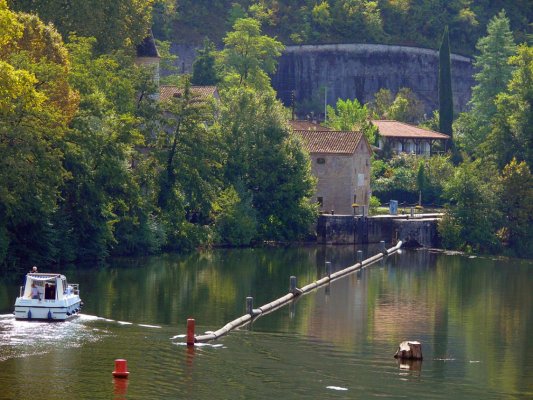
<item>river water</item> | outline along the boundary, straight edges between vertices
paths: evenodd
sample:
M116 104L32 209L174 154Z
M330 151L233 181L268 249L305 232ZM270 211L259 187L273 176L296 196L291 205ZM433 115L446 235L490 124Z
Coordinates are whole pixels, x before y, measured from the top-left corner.
M216 329L245 313L245 296L253 296L255 308L287 293L290 275L297 275L299 287L325 275L324 261L331 261L335 271L355 263L355 250L352 246L217 250L186 256L170 255L140 259L111 261L108 266L96 268L73 267L63 271L71 282L79 283L85 305L82 315L64 323L14 321L13 306L23 275L0 278L0 399L242 399L301 398L367 399L371 398L478 399L533 399L533 262L522 260L499 260L438 253L430 251L405 251L321 288L215 342L190 348L185 345L186 318L195 317L198 333ZM425 360L411 365L401 365L392 357L402 340L420 340ZM127 380L113 379L114 359L126 358L131 376ZM376 249L365 248L365 257L376 253Z

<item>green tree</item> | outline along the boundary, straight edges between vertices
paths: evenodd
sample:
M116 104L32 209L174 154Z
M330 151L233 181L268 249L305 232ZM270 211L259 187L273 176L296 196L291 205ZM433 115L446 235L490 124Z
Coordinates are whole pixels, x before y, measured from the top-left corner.
M62 199L58 204L64 237L68 237L76 252L76 259L103 259L110 254L121 254L148 250L160 235L153 207L146 200L152 198L147 180L138 175L144 168L132 169L132 162L139 159L135 148L143 144L143 137L141 133L142 120L135 114L149 98L149 93L141 99L134 96L140 87L136 80L142 76L133 64L131 58L124 57L119 53L115 55L95 56L95 39L72 37L69 47L72 62L71 83L81 94L80 108L72 122L64 144L65 159L64 164L70 178L62 189ZM144 193L140 190L142 182Z
M495 178L499 174L487 163L465 161L464 163L457 167L453 176L446 184L444 190L444 196L449 202L444 219L439 228L445 244L454 245L461 249L480 251L494 251L498 246L496 232L500 218L500 214L497 205L497 195L493 189L495 185Z
M366 105L361 105L357 99L347 100L338 99L335 110L332 106L327 106L327 118L325 125L336 130L347 131L362 131L371 144L375 143L376 139L377 128L371 123L368 109L367 109Z
M453 97L451 77L451 68L450 51L448 27L446 27L442 39L441 45L439 49L439 131L452 137L453 109ZM453 139L450 140L452 143Z
M416 177L417 183L417 187L419 191L419 198L418 205L422 205L422 194L425 189L426 185L425 166L423 162L419 162L419 167L417 173L417 179Z
M212 217L214 221L215 229L217 234L216 243L222 243L236 246L249 245L253 239L257 237L257 219L256 212L252 205L252 200L250 195L246 193L241 184L241 188L238 192L233 185L221 192L213 205Z
M398 92L388 111L388 115L389 119L410 123L417 123L422 119L423 113L423 108L422 104L416 95L408 88L401 88Z
M192 84L197 85L216 85L219 80L215 65L216 55L216 49L214 43L212 42L206 37L204 40L204 44L203 49L198 50L198 54L193 64L193 71L191 81Z
M35 262L50 262L57 257L56 245L58 238L51 228L61 186L67 174L61 164L62 158L61 143L71 116L77 105L77 97L64 77L68 74L69 66L62 40L52 26L43 24L36 16L9 11L4 0L0 0L0 18L3 28L0 37L0 41L5 44L0 51L0 157L0 250L1 262L15 264L23 259Z
M225 47L221 53L220 66L223 71L225 84L229 87L237 85L245 85L250 86L258 90L271 90L269 74L275 73L277 62L276 58L280 56L284 46L278 41L268 36L261 34L261 28L259 22L251 18L242 18L237 20L233 26L233 30L228 32L224 40Z
M250 88L237 87L223 93L220 125L228 156L225 171L226 181L236 187L241 181L252 200L252 206L257 211L258 237L262 239L275 240L291 240L307 234L310 225L316 216L314 206L309 202L315 180L311 177L309 156L302 150L301 143L294 137L286 123L286 115L281 105L270 91L264 92L257 92Z
M217 136L208 131L208 126L212 125L215 113L209 102L199 99L197 95L190 90L190 82L185 80L179 95L162 104L164 116L163 125L164 129L159 133L158 146L160 153L161 161L164 166L161 177L161 185L158 203L162 209L172 212L168 204L175 204L176 199L169 203L169 198L176 195L183 200L183 210L187 213L197 213L199 217L207 218L216 193L217 182L221 165L220 145Z
M489 133L492 119L496 113L496 99L498 94L504 91L515 67L508 63L508 59L516 53L516 47L505 11L502 11L490 21L487 27L487 35L479 40L476 46L479 52L474 61L474 66L479 71L473 76L477 83L472 89L472 97L470 101L471 110L470 112L472 117L465 126L464 136L465 150L471 154L476 153L477 148L486 138Z
M53 23L57 30L62 33L64 37L74 32L80 36L95 37L97 41L96 49L101 52L105 52L116 49L132 48L144 39L151 25L153 0L117 0L112 2L104 0L72 0L67 2L60 0L39 1L27 0L9 1L15 10L37 14L43 21Z
M394 97L390 90L386 89L381 89L374 94L374 100L367 105L374 119L388 119L411 123L416 123L423 118L423 110L422 103L414 93L408 88L402 87Z
M530 228L533 223L533 177L526 163L523 161L519 163L515 158L509 164L504 167L502 174L499 180L501 193L500 198L501 209L504 216L504 223L501 232L504 240L506 240L508 245L518 256L525 257L531 257L533 254L533 229Z
M493 129L482 148L482 153L486 159L494 159L501 168L515 158L520 161L525 161L530 169L533 168L533 53L533 46L521 45L518 49L517 55L510 58L510 64L516 68L506 90L498 95L495 102L497 110L494 119Z
M392 92L388 89L383 88L374 94L374 99L367 105L372 113L372 117L376 119L389 119L389 110L394 100Z

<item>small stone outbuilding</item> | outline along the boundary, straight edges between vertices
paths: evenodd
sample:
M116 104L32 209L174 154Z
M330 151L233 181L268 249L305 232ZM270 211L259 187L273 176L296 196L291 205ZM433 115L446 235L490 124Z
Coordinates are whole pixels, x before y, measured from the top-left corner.
M295 133L301 138L311 158L312 172L317 179L317 186L314 200L319 204L321 212L349 215L362 212L362 206L368 207L371 194L370 187L370 159L372 152L371 148L366 138L361 132L325 130L318 130L305 129L294 129Z

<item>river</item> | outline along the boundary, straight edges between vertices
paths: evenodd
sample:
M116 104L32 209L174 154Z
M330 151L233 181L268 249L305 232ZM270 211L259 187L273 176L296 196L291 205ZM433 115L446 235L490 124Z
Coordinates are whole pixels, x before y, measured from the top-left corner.
M214 250L183 256L177 255L115 260L100 268L71 267L63 271L71 282L79 283L85 305L81 315L61 323L16 321L11 313L23 275L0 278L0 399L208 399L330 398L334 399L403 398L445 399L533 399L533 262L453 255L424 250L402 252L321 288L219 340L189 349L185 344L186 318L195 317L197 334L216 329L245 313L245 298L253 295L255 308L287 293L290 275L296 275L300 287L325 274L325 261L331 261L335 271L355 263L355 250L352 246ZM425 360L411 365L401 365L392 357L402 340L420 340ZM125 380L113 379L114 359L126 359L131 376ZM375 254L377 249L365 248L365 256Z

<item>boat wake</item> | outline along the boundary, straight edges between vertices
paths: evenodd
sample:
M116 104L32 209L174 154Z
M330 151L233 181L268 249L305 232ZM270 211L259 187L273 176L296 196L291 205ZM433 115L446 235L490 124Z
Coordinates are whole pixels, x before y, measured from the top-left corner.
M59 322L53 322L33 320L16 320L13 314L2 314L0 317L0 362L10 359L48 353L59 348L72 348L79 347L84 343L97 341L102 338L102 331L94 328L86 324L87 321L95 320L95 317L81 314L67 321Z

